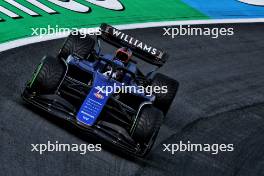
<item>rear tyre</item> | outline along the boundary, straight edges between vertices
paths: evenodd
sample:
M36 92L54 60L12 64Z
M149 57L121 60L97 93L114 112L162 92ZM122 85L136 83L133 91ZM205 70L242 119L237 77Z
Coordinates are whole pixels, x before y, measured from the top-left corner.
M33 75L31 80L28 84L30 91L35 92L41 94L49 94L54 93L57 89L65 73L66 67L65 63L63 63L63 60L49 56L46 56L41 62L38 66Z
M164 113L164 115L166 115L176 95L179 85L179 84L176 80L172 79L165 75L158 73L154 76L152 83L152 87L157 86L161 88L165 86L167 87L167 93L160 93L154 94L156 97L154 104L154 105Z
M72 33L68 36L63 45L59 53L59 57L63 58L65 60L67 59L69 55L75 55L81 59L86 59L90 53L91 53L94 48L95 42L95 40L88 35L82 35L78 32L79 33L75 32L74 34Z
M137 118L131 130L132 138L136 141L142 145L147 145L149 150L150 150L154 142L159 130L162 123L163 115L163 113L158 109L151 105L146 105L141 109Z

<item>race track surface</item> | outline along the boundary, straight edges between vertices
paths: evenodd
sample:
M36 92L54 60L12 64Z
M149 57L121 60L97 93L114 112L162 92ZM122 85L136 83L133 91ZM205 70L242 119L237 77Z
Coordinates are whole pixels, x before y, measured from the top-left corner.
M143 160L131 159L111 152L105 147L102 152L92 152L82 156L77 152L47 152L42 155L31 151L31 144L43 143L59 141L60 143L79 144L89 142L62 124L30 110L19 97L25 83L43 55L48 54L55 55L63 40L50 41L22 47L4 52L0 54L1 65L0 74L0 176L61 175L65 176L80 175L98 176L139 175L167 175L192 176L196 175L207 176L257 176L264 175L264 32L263 34L264 24L235 24L231 25L220 25L226 27L235 27L235 36L221 37L217 40L204 36L178 37L174 39L162 36L163 32L162 28L130 30L126 32L163 49L171 55L170 59L160 71L165 74L176 79L180 82L180 89L163 125L152 151L148 157ZM235 152L222 152L217 155L213 155L207 152L179 152L173 155L168 152L163 152L163 144L177 143L181 140L187 142L188 140L194 143L233 143L235 147Z

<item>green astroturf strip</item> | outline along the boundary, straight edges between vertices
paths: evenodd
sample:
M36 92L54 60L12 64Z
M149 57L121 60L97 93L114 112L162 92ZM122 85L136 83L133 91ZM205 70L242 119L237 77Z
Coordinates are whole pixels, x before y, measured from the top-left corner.
M53 27L61 27L73 28L94 27L98 26L103 22L108 23L113 25L118 24L126 24L150 22L172 21L179 20L187 20L208 19L208 17L179 0L166 0L166 2L158 0L147 1L137 0L123 0L121 1L125 8L123 11L115 11L100 7L83 0L76 0L86 6L90 7L91 11L87 13L79 13L68 10L46 1L42 0L40 2L58 12L58 14L49 14L35 6L23 0L17 0L15 1L38 13L41 16L33 17L3 1L0 1L0 5L21 16L19 19L13 19L1 13L0 12L0 17L6 21L0 21L0 43L31 36L32 30L31 28L45 28L49 25Z

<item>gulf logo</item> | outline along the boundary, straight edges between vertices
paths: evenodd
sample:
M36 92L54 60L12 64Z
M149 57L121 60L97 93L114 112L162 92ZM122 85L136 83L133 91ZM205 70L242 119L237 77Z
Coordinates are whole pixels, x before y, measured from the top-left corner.
M104 99L104 96L97 92L98 93L94 93L95 97L99 99Z

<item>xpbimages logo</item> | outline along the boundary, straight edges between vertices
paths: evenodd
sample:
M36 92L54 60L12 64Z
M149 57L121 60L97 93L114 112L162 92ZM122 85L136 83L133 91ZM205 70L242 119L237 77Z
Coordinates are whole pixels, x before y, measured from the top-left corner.
M88 34L90 36L93 35L101 35L101 33L100 28L71 28L59 27L59 25L55 25L55 26L48 25L47 27L42 27L32 28L31 27L32 31L31 35L34 36L39 36L40 38L44 36L50 35L63 36L67 36L71 34L74 35L80 35L81 38L85 38Z
M106 95L107 96L111 95L112 94L129 94L134 93L139 94L143 94L147 96L151 96L154 94L167 94L168 92L168 87L166 86L130 86L123 84L125 83L119 84L114 83L113 85L109 86L97 86L96 89L97 89L99 94L101 93Z
M47 0L48 2L43 3L37 0L25 0L25 2L21 3L18 2L14 0L5 0L3 1L7 3L10 4L6 6L0 5L0 12L7 16L12 18L15 19L19 18L23 18L23 16L21 16L17 13L8 8L10 5L17 9L19 11L21 11L33 17L40 16L42 16L31 8L33 4L34 8L38 8L47 13L51 15L60 13L48 5L49 3L58 7L60 7L66 9L70 11L81 13L86 13L92 11L92 8L88 6L90 5L85 5L73 0ZM124 10L124 7L119 0L105 0L101 1L97 0L84 0L94 5L105 8L106 9L118 11ZM0 18L0 21L5 21L5 20Z
M193 143L190 141L185 142L181 141L178 142L180 143L170 144L163 144L163 152L167 152L173 155L177 153L178 152L206 152L210 153L214 155L218 154L221 152L232 152L235 150L234 145L235 144L201 144Z
M208 36L214 39L216 39L220 37L221 36L233 36L234 34L234 28L223 28L225 27L219 28L197 27L193 27L190 25L179 25L181 26L173 27L167 27L163 28L164 31L163 36L168 36L172 38L173 39L178 36Z
M41 155L45 153L46 152L77 152L82 155L86 154L88 152L100 152L102 149L101 144L68 144L60 143L57 141L54 143L50 141L47 141L47 143L37 144L31 144L31 152L36 152L40 154Z

